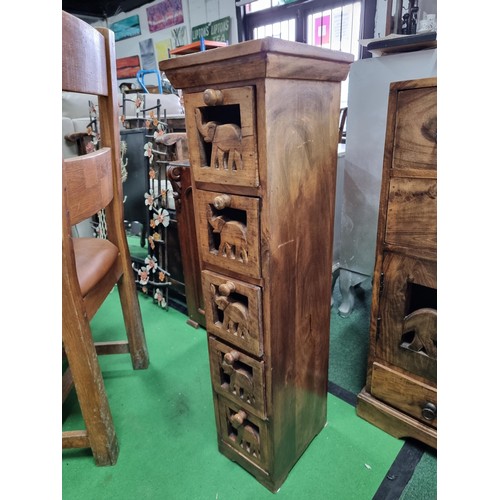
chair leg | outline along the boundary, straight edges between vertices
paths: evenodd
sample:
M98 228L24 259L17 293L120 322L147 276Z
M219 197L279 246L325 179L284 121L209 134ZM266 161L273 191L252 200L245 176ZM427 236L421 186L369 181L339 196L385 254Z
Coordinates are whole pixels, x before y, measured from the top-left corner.
M63 447L86 447L84 442L88 442L93 454L95 463L102 466L115 464L118 456L118 445L112 417L96 352L93 343L90 327L86 321L79 322L76 311L72 318L63 315L63 340L68 362L72 374L76 392L86 428L86 439L80 441L69 438L65 444L65 435L63 431Z
M134 369L146 369L149 365L149 357L144 330L142 319L142 315L139 304L133 271L131 266L127 266L123 273L122 277L118 283L118 288L129 346L132 363Z

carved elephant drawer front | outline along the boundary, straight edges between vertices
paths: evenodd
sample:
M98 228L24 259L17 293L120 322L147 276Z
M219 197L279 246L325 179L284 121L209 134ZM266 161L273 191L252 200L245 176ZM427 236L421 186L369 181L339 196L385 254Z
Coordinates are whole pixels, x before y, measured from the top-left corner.
M397 371L376 362L373 364L372 377L372 395L405 413L432 427L437 428L437 391L434 387L419 381L409 376L404 375L401 371Z
M186 121L188 129L188 133L191 167L195 181L238 186L257 187L259 183L255 118L254 88L249 86L239 88L218 90L208 89L201 93L185 94Z
M259 278L261 273L260 267L259 218L259 199L255 198L208 191L197 190L196 206L199 234L200 252L202 260L215 266L255 278Z
M239 406L218 395L216 410L218 414L220 434L220 439L244 457L265 471L269 470L269 450L268 423L260 419L246 411Z
M261 299L261 290L258 286L252 285L205 270L202 273L202 286L205 306L206 330L237 347L255 356L261 356L263 351Z
M209 342L209 349L211 376L214 390L240 406L261 418L265 418L264 366L264 362L256 360L233 348L210 337Z

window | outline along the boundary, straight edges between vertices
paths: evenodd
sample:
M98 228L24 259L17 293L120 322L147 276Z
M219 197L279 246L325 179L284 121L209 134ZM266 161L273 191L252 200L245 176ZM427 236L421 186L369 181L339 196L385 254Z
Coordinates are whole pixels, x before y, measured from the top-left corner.
M269 36L306 43L315 46L346 52L353 54L356 61L360 56L360 47L358 42L361 37L362 1L326 0L241 0L235 4L240 7L241 23L243 34L242 40L263 38ZM347 95L348 83L346 79L341 88L341 107L347 107Z

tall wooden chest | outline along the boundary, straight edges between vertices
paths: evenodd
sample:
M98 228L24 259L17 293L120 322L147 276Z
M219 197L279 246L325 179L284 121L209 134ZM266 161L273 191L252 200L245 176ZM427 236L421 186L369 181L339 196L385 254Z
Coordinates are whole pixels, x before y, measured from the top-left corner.
M393 82L390 87L387 128L382 179L370 326L370 347L366 385L358 397L357 414L396 437L412 437L436 448L437 442L437 78Z
M246 469L271 491L277 491L306 447L326 424L326 403L328 371L330 297L337 147L339 122L340 82L347 77L352 55L273 38L266 38L159 62L175 88L183 89L195 204L197 237L199 243L214 405L220 452Z

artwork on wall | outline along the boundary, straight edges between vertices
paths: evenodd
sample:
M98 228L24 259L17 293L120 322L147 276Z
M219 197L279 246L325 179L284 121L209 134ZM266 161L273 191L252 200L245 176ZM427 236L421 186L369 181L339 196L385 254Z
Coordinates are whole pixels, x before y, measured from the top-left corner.
M317 17L314 21L314 46L321 46L326 45L328 48L330 45L330 30L331 24L330 19L330 15L320 16L322 17Z
M169 51L172 47L172 43L171 39L164 39L166 40L159 41L155 43L156 52L158 59L158 61L161 61L169 59Z
M138 72L141 68L138 54L133 56L131 56L117 59L116 63L117 71L117 79L122 79L135 78Z
M140 41L139 43L142 65L142 69L149 70L153 69L157 69L157 64L155 56L153 42L151 38L149 39Z
M119 41L125 39L137 36L141 34L139 15L135 15L111 24L110 28L115 34L115 41Z
M229 43L230 31L230 17L226 17L221 19L196 26L192 28L192 41L194 42L200 40L202 36L206 40L219 41Z
M171 31L173 39L174 44L174 48L176 48L187 44L186 32L187 34L186 26L182 26L177 28L173 28Z
M150 32L155 32L184 22L182 7L182 0L163 0L163 1L150 7L146 8L149 28Z

